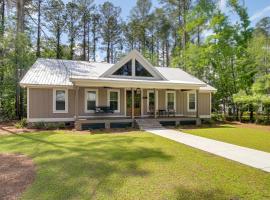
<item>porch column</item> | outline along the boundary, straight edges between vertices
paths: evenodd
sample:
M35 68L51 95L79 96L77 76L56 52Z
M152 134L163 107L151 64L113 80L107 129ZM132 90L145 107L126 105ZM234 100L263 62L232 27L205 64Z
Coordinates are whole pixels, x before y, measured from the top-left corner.
M141 118L144 114L144 110L143 97L143 90L141 87Z
M78 118L78 99L79 93L78 95L79 91L79 87L77 86L75 86L75 120L79 119Z
M131 88L132 96L132 100L131 113L132 119L134 119L134 88Z
M157 98L158 100L156 89L154 89L154 118L157 118L156 112L157 110Z
M196 118L199 118L199 90L196 90Z

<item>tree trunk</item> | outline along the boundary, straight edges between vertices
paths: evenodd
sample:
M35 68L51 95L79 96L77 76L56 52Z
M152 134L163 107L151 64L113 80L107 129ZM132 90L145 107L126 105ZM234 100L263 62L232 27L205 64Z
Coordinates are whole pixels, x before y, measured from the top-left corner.
M57 33L57 38L55 39L57 39L56 54L56 58L59 59L61 58L61 54L60 39L61 39L60 36L61 38L60 28L58 28Z
M107 42L107 63L110 63L110 42Z
M200 26L198 26L197 29L197 46L200 46Z
M88 23L87 26L87 41L88 39L87 44L87 50L88 48L87 57L87 61L91 60L90 59L90 23Z
M38 0L38 24L37 29L38 27L37 32L37 44L36 57L39 58L40 56L40 45L41 29L41 0Z
M84 17L83 22L83 60L86 60L86 14L84 14L83 19Z
M93 59L95 63L96 61L96 26L94 23L93 32Z
M170 61L169 58L170 60L169 53L169 42L167 38L166 40L166 67L169 67L170 63Z
M1 23L0 32L0 37L3 37L4 36L5 26L5 0L2 0L1 3L1 20L0 25Z
M166 66L165 65L165 41L163 41L162 44L162 67Z
M16 5L16 11L17 9L16 18L16 39L15 52L16 54L15 59L16 67L15 71L16 87L15 107L16 113L16 117L20 119L21 119L22 115L21 105L23 102L23 97L24 96L20 95L22 93L19 84L19 73L20 67L22 67L19 62L20 55L19 57L20 52L18 46L19 42L19 38L24 31L24 26L25 8L25 1L23 0L17 0Z
M156 53L157 55L156 66L159 66L159 40L157 40L157 42L156 47L157 45Z
M71 36L70 41L70 59L73 60L74 54L74 38L75 37Z
M25 5L24 7L25 0L17 0L17 5L16 3L17 9L17 33L23 33L24 31L24 19L25 9Z
M152 33L151 38L151 60L153 64L154 61L154 36Z

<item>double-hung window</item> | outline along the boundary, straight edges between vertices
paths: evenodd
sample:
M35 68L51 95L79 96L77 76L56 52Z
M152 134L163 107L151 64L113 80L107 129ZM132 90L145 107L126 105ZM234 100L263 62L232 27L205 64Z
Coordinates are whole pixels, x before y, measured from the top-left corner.
M68 90L66 89L54 89L53 92L53 112L56 113L67 113L68 111Z
M188 111L191 112L195 112L196 110L196 93L194 92L189 92L188 95Z
M86 91L85 89L85 112L88 113L94 112L96 108L98 105L98 90L91 89L87 89Z
M166 109L169 110L176 110L176 95L175 91L167 91L166 94Z
M115 111L113 112L120 112L120 90L116 90L112 89L113 90L108 90L108 105L110 108L111 109Z

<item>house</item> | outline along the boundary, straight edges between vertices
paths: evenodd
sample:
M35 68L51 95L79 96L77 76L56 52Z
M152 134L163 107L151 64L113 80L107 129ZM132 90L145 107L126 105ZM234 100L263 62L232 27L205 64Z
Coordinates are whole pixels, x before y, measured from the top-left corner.
M134 50L116 64L111 64L99 62L75 61L51 59L38 59L22 79L20 83L21 86L27 88L27 120L32 123L37 122L75 122L76 129L123 127L133 125L138 118L145 118L158 120L162 124L175 124L200 123L200 119L211 118L211 94L217 90L178 68L156 67L152 66L138 51Z

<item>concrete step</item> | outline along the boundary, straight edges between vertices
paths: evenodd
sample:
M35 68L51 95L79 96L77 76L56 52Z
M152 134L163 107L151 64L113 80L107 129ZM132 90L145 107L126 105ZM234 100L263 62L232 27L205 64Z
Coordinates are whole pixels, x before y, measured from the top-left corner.
M163 128L161 124L155 119L136 119L135 121L138 126L140 130L155 129L159 129Z

